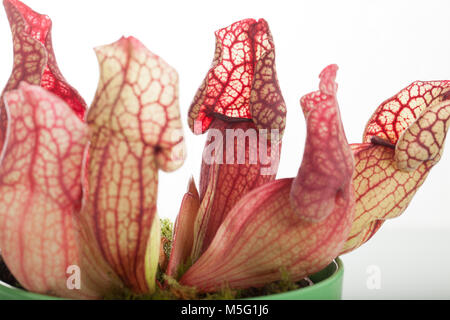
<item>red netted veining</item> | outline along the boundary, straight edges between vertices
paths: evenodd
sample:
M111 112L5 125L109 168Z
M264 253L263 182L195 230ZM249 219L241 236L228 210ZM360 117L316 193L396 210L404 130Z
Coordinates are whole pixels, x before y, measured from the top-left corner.
M208 247L220 226L234 205L247 193L259 186L274 179L278 167L281 138L285 126L286 108L278 84L275 68L275 55L273 41L267 22L263 20L246 19L233 24L216 32L216 52L212 66L196 95L189 111L189 126L197 134L202 133L211 128L207 143L205 147L206 152L216 141L215 134L220 131L224 138L221 151L215 150L217 156L232 159L212 163L203 158L200 182L200 199L202 205L196 220L197 231L191 257L193 261ZM269 129L269 134L263 137L261 129ZM229 136L228 132L233 132L237 136Z
M43 44L45 44L45 40L49 31L51 27L51 21L48 16L37 13L27 6L21 2L16 0L4 0L5 5L9 3L14 6L20 13L25 23L25 27L24 31L31 35L34 39L39 41Z
M444 81L418 81L414 82L394 96L384 102L380 105L367 124L364 134L364 142L370 142L373 135L386 140L395 145L401 135L422 113L426 108L447 98L450 91L450 81L446 80Z
M148 292L153 284L149 277L150 267L146 264L154 262L148 255L159 256L159 247L149 244L151 231L157 218L156 203L158 180L158 170L172 171L181 166L184 160L184 151L178 100L178 73L162 59L148 50L140 41L130 36L112 44L95 48L100 66L101 76L94 101L87 115L87 122L90 132L89 160L87 166L89 191L83 211L93 232L93 238L83 237L87 250L95 251L97 245L100 254L127 286L136 292L143 293Z
M79 100L81 99L78 93L74 92L72 88L65 82L58 79L50 69L48 66L46 66L42 75L41 81L40 85L44 88L62 98L78 116L83 121L86 109L84 101Z
M251 83L253 79L253 62L252 41L249 37L249 31L256 21L252 19L242 21L238 22L226 28L217 31L216 36L220 52L220 61L209 74L207 92L203 107L205 111L213 111L230 117L245 118L250 118L248 103L250 95ZM209 108L213 110L206 110Z
M405 211L418 189L422 185L430 170L441 158L445 139L449 125L450 113L449 89L450 81L416 81L382 104L371 119L366 129L364 138L367 143L351 145L354 153L355 172L353 176L353 183L356 196L355 217L352 228L342 253L350 252L360 246L374 235L385 220L399 216Z
M8 91L5 96L9 112L9 138L3 151L0 169L0 244L2 256L11 271L22 286L33 292L78 298L84 294L78 290L69 291L66 285L67 276L66 271L68 266L78 264L78 252L75 233L74 217L80 206L82 193L80 181L82 160L87 140L87 131L85 126L61 100L40 87L22 83L17 90Z
M237 132L241 130L246 133L255 131L256 127L252 122L236 122L232 123L224 121L220 119L215 119L211 125L211 129L215 129L215 132L219 131L223 134L224 140L221 150L217 149L224 159L230 156L237 161L235 163L214 163L210 164L204 161L202 163L200 179L200 198L203 201L209 201L208 208L208 212L199 222L204 233L204 237L195 244L199 247L194 248L197 254L205 251L210 244L220 226L225 219L227 215L238 201L250 191L266 183L275 179L278 167L279 155L279 151L281 148L281 142L263 141L261 137L255 135L254 138L242 139L226 135L227 131ZM210 200L206 199L207 189L212 187L213 181L212 180L216 180L214 187L214 195ZM214 141L213 136L210 132L205 149ZM270 169L272 165L271 174L262 174L262 172ZM267 159L263 159L260 155L262 153L267 155ZM270 156L273 163L267 163ZM240 161L237 162L238 157L242 157ZM279 145L273 147L274 142ZM230 148L227 148L228 145L234 145ZM215 179L211 175L216 174Z
M4 5L11 27L14 44L14 67L10 78L4 92L17 88L19 83L23 81L33 84L37 84L57 95L65 101L77 115L80 119L84 119L86 104L77 91L68 84L62 75L56 63L52 46L51 37L51 29L52 23L49 17L36 12L18 0L4 0ZM6 122L3 118L1 122Z
M216 50L212 66L196 95L189 112L191 130L194 126L194 121L199 121L201 125L201 132L207 131L215 115L220 114L226 118L253 119L251 103L265 102L271 110L265 113L261 111L266 106L258 106L255 111L259 117L264 118L266 123L282 123L284 129L284 117L277 114L285 112L284 102L279 91L278 82L274 68L274 45L267 22L263 19L258 20L252 19L246 19L237 22L225 28L216 31ZM264 94L259 94L255 92L254 101L251 101L254 88L255 80L259 80L257 90ZM258 65L262 61L265 65Z
M340 197L349 198L348 189L354 169L352 153L345 136L342 124L336 96L337 85L334 80L338 69L337 65L330 65L324 69L320 75L320 80L319 90L302 97L301 104L307 120L307 136L302 164L292 186L291 195L292 205L300 217L315 221L319 221L325 218L335 209L336 199Z

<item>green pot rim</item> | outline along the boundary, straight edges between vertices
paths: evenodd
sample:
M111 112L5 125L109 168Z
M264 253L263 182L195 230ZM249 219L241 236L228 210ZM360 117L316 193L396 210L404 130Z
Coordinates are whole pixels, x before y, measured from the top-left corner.
M6 283L0 281L0 301L3 297L3 300L65 300L65 299L57 297L40 294L31 292L21 289L12 286Z
M296 290L282 293L250 298L247 300L340 300L342 295L342 290L344 270L344 266L342 261L340 258L336 258L332 263L322 270L309 277L314 281L314 285Z
M315 278L317 282L312 286L299 289L288 292L246 299L247 300L268 300L317 299L340 299L342 291L342 283L344 271L344 267L341 258L336 258L331 264L321 271L310 277ZM0 299L25 300L65 300L65 299L57 297L39 294L16 288L10 285L0 281Z

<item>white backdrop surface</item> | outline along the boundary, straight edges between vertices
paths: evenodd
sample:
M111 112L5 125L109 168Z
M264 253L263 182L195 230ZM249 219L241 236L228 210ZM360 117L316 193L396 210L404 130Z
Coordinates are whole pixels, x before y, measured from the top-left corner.
M360 142L365 125L376 106L415 80L437 80L450 79L450 1L245 1L241 0L211 1L187 1L101 0L81 1L29 0L24 2L39 12L48 14L53 21L53 42L59 66L67 80L78 89L89 105L95 92L98 79L98 66L92 47L113 42L123 35L132 35L138 38L152 51L162 57L178 71L180 76L180 103L188 150L188 157L183 167L176 172L160 176L158 206L159 216L175 218L189 178L192 174L198 183L202 150L206 136L195 136L187 129L186 114L192 99L211 64L215 44L214 31L243 18L263 18L268 21L275 41L279 82L288 108L288 117L278 178L290 177L296 174L301 161L305 136L305 125L299 104L299 97L317 88L319 72L328 64L335 63L340 67L337 79L339 86L338 96L347 137L350 142ZM345 298L450 298L450 268L445 267L450 253L450 170L450 147L447 147L440 163L435 167L403 216L387 223L370 243L344 258L346 265ZM0 14L0 84L5 84L12 68L12 43L6 15L2 10ZM366 287L366 267L374 264L380 266L384 282L391 283L378 291L369 291ZM419 281L426 271L432 281ZM410 284L407 279L417 280Z

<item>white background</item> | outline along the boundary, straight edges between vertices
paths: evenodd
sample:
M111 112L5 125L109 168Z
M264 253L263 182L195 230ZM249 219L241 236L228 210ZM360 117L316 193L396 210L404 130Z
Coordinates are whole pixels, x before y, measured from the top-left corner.
M92 100L98 82L98 66L92 47L113 42L123 35L132 35L138 38L152 51L162 57L180 73L180 103L188 150L188 159L180 170L169 174L161 174L158 205L160 216L175 218L190 174L198 180L202 152L205 136L196 137L187 129L186 116L191 100L209 68L213 56L215 42L214 31L243 18L264 18L268 21L275 41L279 82L288 107L288 117L278 177L291 177L296 174L301 161L305 136L305 125L299 104L299 97L317 88L319 72L328 64L337 63L340 68L337 79L339 86L338 96L346 132L349 142L360 142L365 124L376 107L382 102L415 80L441 80L450 78L450 1L444 1L245 1L241 0L205 1L115 1L111 0L71 1L29 0L25 3L39 12L48 14L53 21L53 42L60 69L71 84L78 89L89 105ZM346 268L344 298L450 298L450 231L450 148L445 151L441 162L435 167L403 216L387 223L370 242L356 251L343 257ZM0 12L0 83L6 83L12 67L12 43L6 15ZM369 290L366 285L367 276L366 267L377 264L381 271L381 290Z

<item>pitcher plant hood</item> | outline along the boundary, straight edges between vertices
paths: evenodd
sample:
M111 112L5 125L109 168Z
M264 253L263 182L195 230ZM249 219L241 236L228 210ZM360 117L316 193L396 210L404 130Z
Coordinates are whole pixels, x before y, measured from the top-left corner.
M364 143L352 145L354 152L356 170L353 180L356 196L356 204L355 217L349 237L343 249L343 253L352 251L371 238L386 220L401 215L407 207L418 189L423 183L431 168L440 160L447 131L450 124L450 81L416 81L380 105L370 119L366 127L363 139Z

